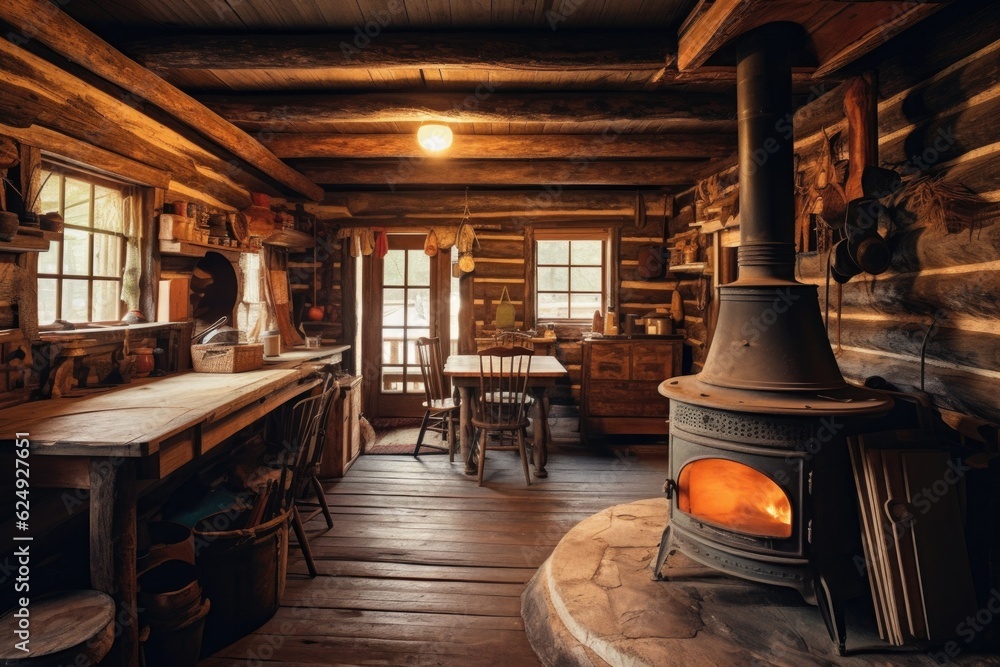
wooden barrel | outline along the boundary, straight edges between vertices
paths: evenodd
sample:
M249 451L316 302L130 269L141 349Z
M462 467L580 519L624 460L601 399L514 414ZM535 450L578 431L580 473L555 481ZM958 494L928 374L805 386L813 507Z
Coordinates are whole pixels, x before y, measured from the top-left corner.
M284 589L287 566L288 528L288 512L283 512L269 521L249 529L243 527L249 511L237 512L221 512L206 517L197 523L194 529L196 557L205 596L212 600L212 608L206 620L202 655L207 656L259 627L273 616L278 608Z
M49 594L30 599L27 619L18 607L0 616L0 633L5 639L0 645L0 667L26 666L30 665L36 667L61 665L96 664L109 652L114 640L115 603L108 595L95 591L71 591ZM27 652L20 650L17 644L23 640L17 633L25 628L30 634Z

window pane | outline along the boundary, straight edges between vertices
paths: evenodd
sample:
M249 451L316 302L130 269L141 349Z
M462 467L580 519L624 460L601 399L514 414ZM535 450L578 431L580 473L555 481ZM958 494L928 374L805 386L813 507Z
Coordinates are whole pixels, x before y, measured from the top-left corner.
M383 326L403 326L405 313L404 309L405 289L387 288L383 290Z
M403 373L404 369L401 367L384 367L382 371L382 393L401 393L403 390Z
M538 267L538 290L543 291L568 290L569 286L568 276L569 274L568 269L564 267Z
M411 286L430 286L430 257L425 254L422 250L408 250L408 284Z
M100 186L94 186L94 227L103 230L119 232L123 231L123 199L120 191L115 190Z
M430 289L410 289L408 293L407 316L407 326L429 326L430 306L429 308L430 294Z
M600 309L601 305L601 293L589 294L572 293L571 298L571 309L570 318L579 319L590 319L595 311Z
M94 234L93 253L93 275L98 276L119 277L122 271L121 262L121 241L120 237L103 234Z
M118 321L120 317L120 282L98 280L93 282L93 301L91 321Z
M571 242L571 260L574 265L593 265L600 266L602 263L602 242L594 240L576 240Z
M48 252L39 253L38 262L38 272L41 274L54 274L59 272L59 251L62 243L58 241L50 241Z
M600 267L573 267L571 270L571 287L574 292L580 291L601 292L601 285L602 271Z
M48 324L54 322L56 318L56 289L57 281L54 279L38 279L38 319L40 324Z
M61 189L61 177L55 173L49 176L49 172L43 172L43 180L47 177L40 196L40 207L43 213L61 211L60 193Z
M406 393L416 393L418 394L424 392L424 386L421 371L419 366L406 367Z
M549 319L564 319L569 317L569 295L565 293L558 294L544 293L538 294L538 313L537 315L540 320Z
M90 200L91 188L90 184L73 178L65 178L65 207L63 215L66 224L90 227Z
M65 229L64 236L63 274L84 276L89 275L89 233L81 230Z
M383 285L401 286L405 284L404 279L404 271L405 251L401 250L392 250L390 249L384 258Z
M383 352L382 357L383 365L392 364L399 364L403 363L404 355L404 329L383 329Z
M89 322L88 293L88 280L71 280L67 279L62 281L62 319L74 322Z
M558 264L565 265L569 264L569 241L554 241L544 240L537 242L538 248L538 257L537 262L539 265L552 264Z

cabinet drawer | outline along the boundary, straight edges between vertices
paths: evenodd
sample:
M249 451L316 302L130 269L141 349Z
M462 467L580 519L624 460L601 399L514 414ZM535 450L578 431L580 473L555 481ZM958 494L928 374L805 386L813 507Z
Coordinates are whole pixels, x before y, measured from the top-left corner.
M629 380L630 355L628 346L615 345L593 345L589 357L588 371L591 379L600 380Z
M656 381L660 382L674 375L673 366L673 343L642 343L638 342L633 344L632 353L631 379L638 381Z
M651 417L658 416L667 417L669 412L667 399L660 395L657 390L658 383L612 382L595 382L590 385L591 394L587 411L589 415L600 416L635 417Z

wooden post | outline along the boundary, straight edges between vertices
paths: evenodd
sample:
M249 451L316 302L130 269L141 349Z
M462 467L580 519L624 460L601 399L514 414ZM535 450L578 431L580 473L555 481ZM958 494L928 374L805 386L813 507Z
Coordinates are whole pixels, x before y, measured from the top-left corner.
M344 239L341 243L341 318L343 343L354 346L357 336L357 312L356 305L358 301L356 273L357 269L356 259L352 257L349 251L350 239ZM352 374L356 374L358 351L353 349L346 365L346 370Z
M143 188L142 195L142 243L140 247L142 268L139 289L139 307L149 322L154 321L157 314L158 282L160 275L160 259L158 239L158 225L156 221L157 211L162 210L164 191L158 188Z
M536 321L537 317L535 310L536 305L535 294L536 261L534 227L530 225L524 225L524 275L523 308L524 313L523 324L524 329L537 329L538 325Z
M111 596L116 606L115 642L106 664L129 666L137 666L139 649L136 568L137 547L136 540L136 465L133 459L95 458L90 461L90 562L92 587Z

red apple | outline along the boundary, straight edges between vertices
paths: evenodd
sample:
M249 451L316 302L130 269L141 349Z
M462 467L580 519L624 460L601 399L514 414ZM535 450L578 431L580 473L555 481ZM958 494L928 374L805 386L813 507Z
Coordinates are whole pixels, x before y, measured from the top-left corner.
M319 306L313 306L308 309L307 314L307 318L312 321L319 321L323 320L324 316L324 309Z

